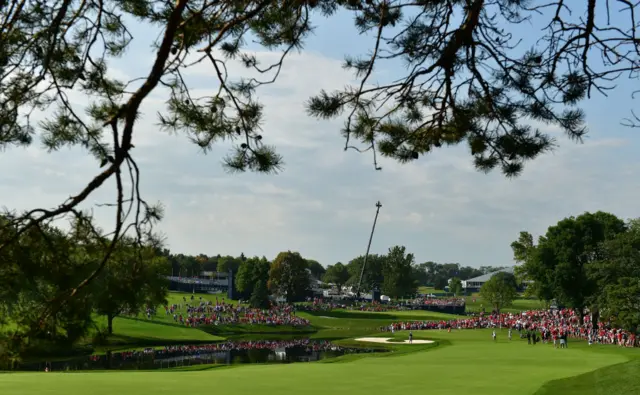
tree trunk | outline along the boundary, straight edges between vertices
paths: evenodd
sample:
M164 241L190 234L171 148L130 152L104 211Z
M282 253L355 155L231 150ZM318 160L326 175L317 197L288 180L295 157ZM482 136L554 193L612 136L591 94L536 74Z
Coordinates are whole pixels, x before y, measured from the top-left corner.
M599 308L595 307L591 310L591 322L595 329L597 326L600 316Z
M579 322L581 326L584 324L584 307L578 307L576 310L579 318Z
M113 319L115 318L113 314L108 314L107 317L108 322L108 326L107 331L108 329L108 334L111 335L113 334Z

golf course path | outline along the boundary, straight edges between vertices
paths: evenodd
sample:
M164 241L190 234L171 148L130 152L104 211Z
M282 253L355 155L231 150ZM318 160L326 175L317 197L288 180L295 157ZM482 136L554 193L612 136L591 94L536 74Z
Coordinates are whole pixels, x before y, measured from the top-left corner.
M390 341L392 338L370 337L365 337L363 338L359 338L355 339L356 341L365 342L381 343L394 344L410 344L408 339L401 342L394 341ZM430 344L435 342L430 340L414 339L411 344Z

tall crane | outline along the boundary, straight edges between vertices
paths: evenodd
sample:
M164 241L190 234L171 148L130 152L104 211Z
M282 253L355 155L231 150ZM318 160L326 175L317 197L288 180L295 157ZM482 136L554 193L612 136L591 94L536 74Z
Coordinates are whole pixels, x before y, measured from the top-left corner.
M382 206L379 200L376 205L376 211L373 224L366 252L359 279L357 286L356 294L358 299L360 298L361 285L366 266L372 240L376 225L376 224L380 209Z

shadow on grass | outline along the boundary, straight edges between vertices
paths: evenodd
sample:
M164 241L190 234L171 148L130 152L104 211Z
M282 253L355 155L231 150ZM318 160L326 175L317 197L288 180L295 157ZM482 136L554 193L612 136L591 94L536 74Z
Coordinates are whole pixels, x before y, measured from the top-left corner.
M598 395L602 394L613 395L628 395L640 393L640 377L637 372L640 372L640 359L632 359L630 361L601 368L590 372L567 378L549 381L542 386L534 395Z
M182 324L163 321L155 320L151 320L137 317L127 316L119 316L118 319L122 319L127 320L141 322L147 324L151 324L160 325L179 328L184 329L185 325Z
M329 317L333 318L354 319L364 319L387 320L393 320L397 319L397 316L387 313L365 312L336 311L304 311L304 313L317 317Z
M312 326L307 327L281 326L257 325L209 325L198 328L209 334L220 336L245 335L287 335L312 334L317 332L316 328Z
M379 312L357 311L350 311L338 310L336 311L304 311L303 313L310 315L314 317L323 318L349 319L362 320L391 321L419 321L442 320L443 315L432 315L421 313L424 310L407 310L401 311L401 314L394 314L394 312ZM443 313L432 312L435 314L441 314Z

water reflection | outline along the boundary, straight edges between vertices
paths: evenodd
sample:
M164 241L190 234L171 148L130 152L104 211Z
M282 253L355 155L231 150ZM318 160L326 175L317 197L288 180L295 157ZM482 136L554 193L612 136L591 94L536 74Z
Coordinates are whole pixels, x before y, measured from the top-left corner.
M223 364L282 363L311 362L329 358L333 358L347 354L377 352L381 350L370 348L345 348L326 341L311 341L307 339L288 340L239 341L200 345L174 345L161 348L121 352L110 352L105 355L97 355L60 361L42 363L22 364L18 370L37 370L62 371L111 369L122 370L145 370L164 369L205 364Z

